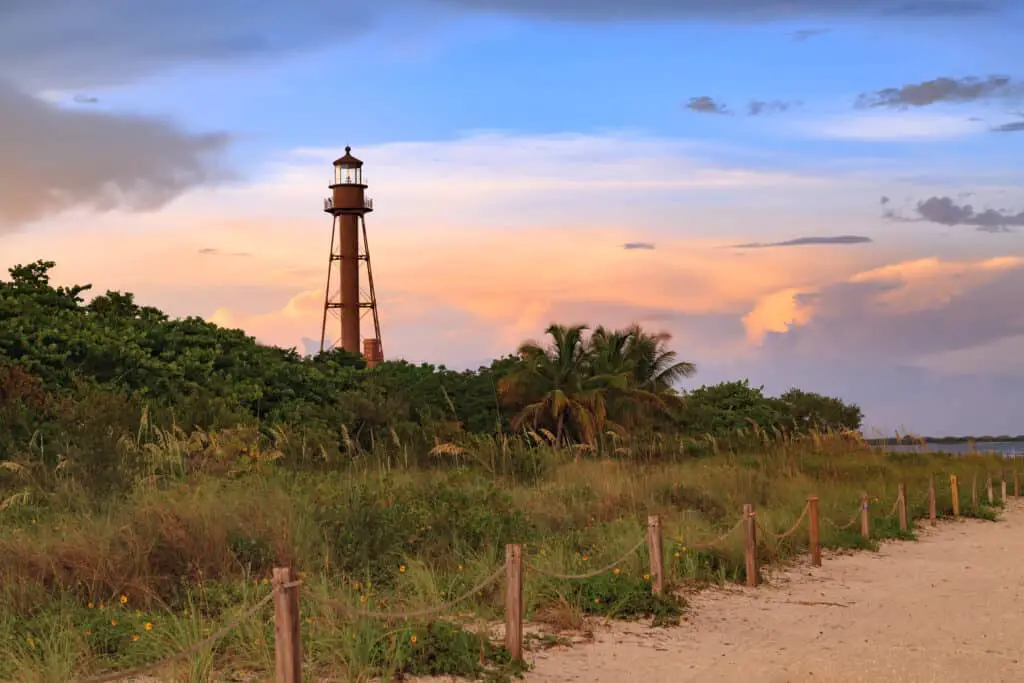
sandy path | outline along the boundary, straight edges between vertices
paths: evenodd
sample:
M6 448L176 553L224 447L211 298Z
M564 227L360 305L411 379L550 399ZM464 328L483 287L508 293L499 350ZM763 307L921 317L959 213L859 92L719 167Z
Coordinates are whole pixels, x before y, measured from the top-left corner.
M613 624L598 628L594 642L529 654L536 669L525 677L527 683L583 682L596 683L681 683L685 682L750 683L843 682L1024 681L1024 504L1014 500L999 523L962 520L923 530L918 542L886 543L878 553L865 552L826 558L821 569L803 565L773 576L770 584L757 589L709 590L693 598L691 615L680 628L653 629L640 625Z

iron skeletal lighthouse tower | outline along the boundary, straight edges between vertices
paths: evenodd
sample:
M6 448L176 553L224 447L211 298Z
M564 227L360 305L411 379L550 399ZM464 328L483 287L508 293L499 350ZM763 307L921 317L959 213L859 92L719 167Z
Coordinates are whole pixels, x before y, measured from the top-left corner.
M335 161L333 182L329 186L332 195L324 200L324 211L333 216L331 243L327 277L320 347L321 351L339 347L349 352L362 353L369 367L373 367L383 359L379 319L366 230L365 215L373 210L373 200L365 196L366 185L362 173L363 162L351 155L351 147L345 147L345 155ZM371 312L373 321L373 336L361 340L360 327L362 318L367 310ZM340 319L340 339L328 334L328 319ZM360 261L366 262L367 288L364 292L361 286Z

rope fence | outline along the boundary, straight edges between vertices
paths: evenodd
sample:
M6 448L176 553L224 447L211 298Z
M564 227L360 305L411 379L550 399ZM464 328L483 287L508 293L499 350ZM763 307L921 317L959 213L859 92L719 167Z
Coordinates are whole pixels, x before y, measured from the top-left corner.
M485 578L457 597L435 606L415 610L390 612L357 609L343 601L306 594L327 607L347 616L382 620L388 623L440 615L475 596L505 577L505 646L513 659L521 660L523 656L523 598L524 570L553 579L573 581L590 579L614 570L634 556L646 545L649 553L651 589L655 595L665 591L661 518L655 515L648 518L647 534L613 562L598 569L580 574L567 574L540 567L524 558L522 544L507 544L505 563ZM164 659L134 668L76 680L71 683L113 683L151 674L169 665L200 653L213 646L246 621L254 617L270 602L274 602L275 676L276 683L300 683L303 679L299 603L301 582L291 567L274 568L272 590L230 623L209 636ZM753 505L746 504L738 521L722 534L707 542L682 544L681 550L702 550L716 548L740 528L745 530L745 584L751 588L760 584L758 531L778 541L791 537L808 521L807 530L810 559L813 566L822 566L820 525L822 520L838 532L848 531L860 520L860 535L869 541L872 537L869 496L864 492L855 515L842 526L820 515L818 495L810 495L796 520L785 532L770 532L758 519ZM908 531L909 525L906 486L900 482L897 497L885 518L898 514L900 531ZM932 527L936 524L937 512L935 479L929 478L927 495L914 507L919 510L927 502L927 516ZM950 475L950 492L954 519L961 517L957 475ZM987 482L988 504L995 504L995 490L990 476ZM1001 480L1001 503L1007 503L1008 485L1005 476ZM972 507L978 508L977 479L972 482ZM1014 471L1013 496L1020 497L1018 476Z

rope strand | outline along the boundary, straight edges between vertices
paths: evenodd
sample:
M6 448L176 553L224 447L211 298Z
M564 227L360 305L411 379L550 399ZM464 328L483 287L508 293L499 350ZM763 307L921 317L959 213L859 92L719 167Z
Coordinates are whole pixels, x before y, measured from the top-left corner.
M319 601L331 608L349 615L361 617L382 619L388 621L406 620L414 618L429 616L442 613L474 596L499 578L507 570L503 564L496 571L467 591L451 601L428 608L403 612L386 612L356 609L344 602L332 599L319 598Z
M540 568L527 561L523 561L530 570L551 578L566 580L581 580L595 577L613 569L627 560L646 543L646 538L643 538L622 556L610 564L597 570L581 574L571 575L558 573L553 571Z

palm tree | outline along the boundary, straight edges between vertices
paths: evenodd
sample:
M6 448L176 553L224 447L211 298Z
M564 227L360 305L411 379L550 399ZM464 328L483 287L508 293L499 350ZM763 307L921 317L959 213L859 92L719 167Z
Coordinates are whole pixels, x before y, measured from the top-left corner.
M646 333L637 324L624 329L614 330L598 327L591 337L589 345L594 372L611 375L623 374L626 379L626 386L610 391L608 396L609 414L613 415L619 423L631 427L644 423L652 412L662 412L677 402L671 385L675 378L672 373L691 373L695 369L691 363L674 363L674 354L664 361L664 345L670 336L666 334L654 335Z
M610 428L618 430L618 425L609 422L606 397L609 390L627 387L626 375L595 374L589 347L583 340L584 325L567 326L552 324L545 331L553 342L546 348L533 341L523 343L517 351L521 363L499 382L499 392L506 403L522 407L511 422L514 429L530 423L535 429L548 428L558 443L574 438L586 443L593 443L599 434Z
M638 325L634 324L624 331L626 339L625 350L626 357L633 363L633 382L635 386L660 396L676 394L674 386L679 380L693 376L697 371L696 365L691 362L678 360L678 354L666 347L672 336L666 332L649 334Z

